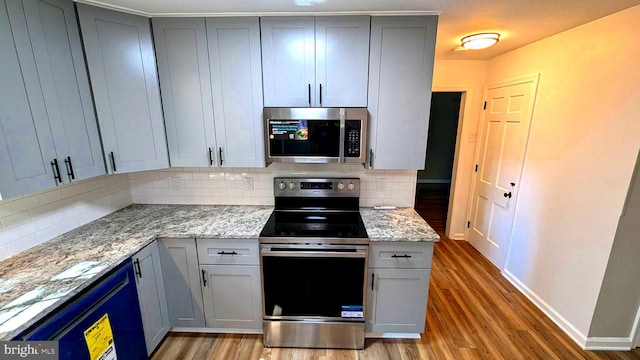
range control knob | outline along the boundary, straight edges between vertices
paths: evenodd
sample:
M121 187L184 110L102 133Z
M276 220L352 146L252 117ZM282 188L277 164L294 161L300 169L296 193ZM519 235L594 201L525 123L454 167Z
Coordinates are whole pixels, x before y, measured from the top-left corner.
M338 190L343 190L345 187L343 183L341 182L340 181L337 185Z
M355 185L354 184L350 182L347 187L348 187L348 190L353 190L355 189Z
M278 185L278 188L281 190L285 190L287 186L286 185L285 183L281 181Z
M296 188L296 184L294 182L290 182L288 187L289 187L290 190L294 190Z

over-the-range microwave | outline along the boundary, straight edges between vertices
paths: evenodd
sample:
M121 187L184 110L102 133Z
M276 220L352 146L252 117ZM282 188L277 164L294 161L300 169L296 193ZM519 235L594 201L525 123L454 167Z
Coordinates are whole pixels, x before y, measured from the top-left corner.
M266 139L266 162L319 163L366 163L366 144L368 112L366 108L264 108L264 112Z

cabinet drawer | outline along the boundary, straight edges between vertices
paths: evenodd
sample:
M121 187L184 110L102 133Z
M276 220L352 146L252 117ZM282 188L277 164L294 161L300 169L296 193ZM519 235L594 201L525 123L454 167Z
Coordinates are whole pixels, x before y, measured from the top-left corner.
M231 265L235 264L248 265L259 265L259 249L257 239L196 239L199 264L203 264L213 265L220 264Z
M427 242L413 243L381 242L379 243L371 243L369 257L369 268L412 268L427 269L431 268L433 249L433 243Z

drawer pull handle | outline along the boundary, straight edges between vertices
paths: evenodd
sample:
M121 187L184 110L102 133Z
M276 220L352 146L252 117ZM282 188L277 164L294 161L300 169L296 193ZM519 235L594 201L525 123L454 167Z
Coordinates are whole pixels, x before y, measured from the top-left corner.
M390 257L395 258L410 258L413 256L405 254L403 255L398 255L394 254Z
M217 253L219 254L217 255L237 255L238 253L234 251L230 252L221 251Z
M204 287L208 286L206 285L207 283L206 274L205 270L201 270L202 275L203 285Z
M371 289L373 291L374 291L374 287L375 273L372 273Z

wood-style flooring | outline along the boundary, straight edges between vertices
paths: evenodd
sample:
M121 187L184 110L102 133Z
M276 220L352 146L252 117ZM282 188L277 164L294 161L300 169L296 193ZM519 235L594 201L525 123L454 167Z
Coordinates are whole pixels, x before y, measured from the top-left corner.
M583 351L573 341L502 276L494 266L465 241L451 241L443 235L444 221L438 225L428 220L442 236L441 242L435 244L426 321L426 331L417 340L375 339L366 339L364 350L284 349L263 347L261 335L170 334L152 356L154 360L195 359L306 359L468 359L640 359L640 349L626 352ZM435 208L420 206L419 200L415 207L421 215L431 212L434 219Z

